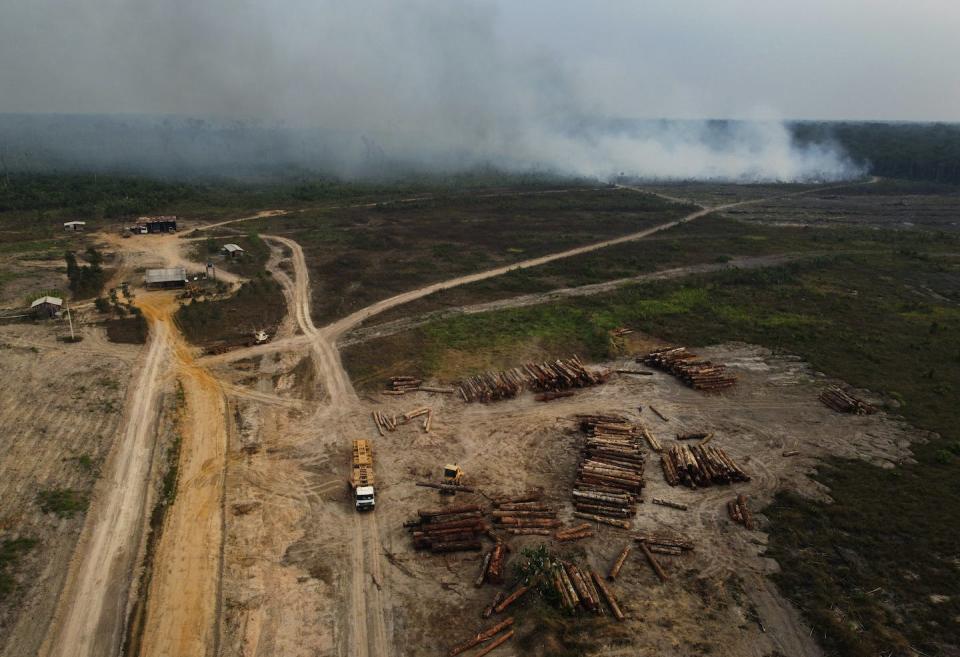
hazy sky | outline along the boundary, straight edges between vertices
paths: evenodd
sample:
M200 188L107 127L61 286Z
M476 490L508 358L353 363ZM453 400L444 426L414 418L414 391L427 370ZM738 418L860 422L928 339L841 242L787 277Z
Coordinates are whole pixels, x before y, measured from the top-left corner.
M800 153L779 119L960 120L960 0L460 0L0 0L0 112L139 113L277 120L296 126L319 126L330 133L370 136L389 158L446 167L489 162L509 167L544 166L597 176L625 170L646 175L786 179L844 177L852 171L842 153L828 147ZM721 148L703 125L680 126L641 136L571 130L582 118L765 118L771 124L745 129ZM342 148L335 147L330 158L347 161Z
M319 111L330 121L390 123L383 106L394 103L401 115L464 112L471 108L545 112L573 110L608 116L642 117L749 118L763 115L790 118L960 120L960 1L948 0L664 0L629 1L497 0L459 2L455 0L358 0L354 2L311 0L3 0L0 4L0 112L146 112L256 116L310 121Z

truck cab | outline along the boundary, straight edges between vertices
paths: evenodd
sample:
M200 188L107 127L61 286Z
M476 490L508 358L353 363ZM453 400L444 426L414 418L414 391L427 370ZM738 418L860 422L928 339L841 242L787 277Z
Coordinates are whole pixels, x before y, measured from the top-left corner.
M373 510L375 506L375 495L373 486L359 486L355 488L355 499L356 509L359 511Z

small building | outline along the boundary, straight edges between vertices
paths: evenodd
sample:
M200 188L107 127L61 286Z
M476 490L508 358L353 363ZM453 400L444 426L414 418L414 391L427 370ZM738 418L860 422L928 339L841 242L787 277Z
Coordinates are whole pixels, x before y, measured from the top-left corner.
M37 317L50 318L56 316L62 309L63 301L61 298L50 296L45 296L35 300L31 304L31 313Z
M148 289L173 288L180 288L185 286L187 282L186 270L182 267L175 268L147 269L145 273L145 284Z
M69 221L63 223L64 231L69 232L77 232L85 230L86 222L82 221Z
M225 244L222 248L222 252L229 257L234 258L242 256L246 252L241 247L235 244L229 243L231 244Z
M160 216L158 217L140 217L138 223L138 228L142 229L136 232L142 233L151 233L149 234L177 232L177 216Z

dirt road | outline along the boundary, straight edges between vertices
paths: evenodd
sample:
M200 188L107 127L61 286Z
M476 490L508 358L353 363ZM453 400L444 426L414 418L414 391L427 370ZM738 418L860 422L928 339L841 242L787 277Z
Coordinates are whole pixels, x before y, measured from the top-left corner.
M120 439L104 468L105 476L98 482L80 542L77 548L49 635L39 654L51 657L94 657L116 654L120 646L130 579L141 535L154 442L158 404L169 362L169 319L144 300L142 307L152 327L139 372L131 385L126 399Z
M461 314L476 314L541 304L564 299L601 294L624 286L647 282L669 280L706 273L736 269L753 269L778 266L803 259L817 257L819 253L735 257L725 263L715 263L673 268L599 283L552 290L546 292L522 295L482 303L453 307L355 329L338 342L338 346L343 347L373 339L387 336L412 329L438 319Z
M227 443L226 404L222 387L208 371L194 364L191 351L177 331L170 331L168 335L175 358L176 375L183 391L184 406L181 419L181 443L175 504L169 507L155 556L140 650L142 657L202 657L216 654L220 567L223 523L222 501Z

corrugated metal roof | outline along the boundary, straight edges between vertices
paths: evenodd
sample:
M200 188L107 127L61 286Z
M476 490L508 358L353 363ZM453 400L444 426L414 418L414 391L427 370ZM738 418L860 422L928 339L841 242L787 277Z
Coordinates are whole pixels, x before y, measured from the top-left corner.
M231 253L236 252L242 252L245 250L235 244L224 244L223 249Z
M178 268L152 269L147 269L145 273L146 284L172 282L183 282L186 278L186 273L185 268L180 267Z
M31 303L31 309L41 304L46 303L59 306L63 303L61 298L50 296L45 296L36 300Z

